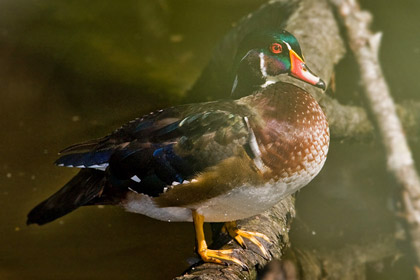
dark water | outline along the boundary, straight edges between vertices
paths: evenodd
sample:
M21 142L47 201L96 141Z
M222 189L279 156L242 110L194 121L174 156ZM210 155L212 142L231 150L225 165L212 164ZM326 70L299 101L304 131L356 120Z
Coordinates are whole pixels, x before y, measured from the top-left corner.
M235 22L265 1L238 0L232 1L126 1L125 5L110 1L42 1L2 0L0 4L0 97L0 182L0 279L168 279L181 273L188 265L187 259L193 257L194 233L191 223L165 223L125 212L115 207L87 207L43 227L25 226L26 214L35 205L60 187L74 174L74 170L52 166L59 150L73 143L104 135L126 121L155 109L178 102L183 93L195 80L209 58L213 47ZM293 232L294 241L316 247L340 246L360 240L371 240L396 230L391 206L395 185L391 176L387 175L382 148L378 140L365 143L332 143L329 158L324 170L311 186L301 191L298 198L298 225ZM363 5L375 14L374 28L384 32L381 56L383 67L396 101L419 98L420 86L417 69L420 62L420 22L418 18L420 2L412 1L385 4L381 1L364 1ZM336 97L346 103L362 103L359 86L354 83L356 67L348 60L340 66ZM410 258L408 254L397 266L399 271L408 270L398 279L410 279ZM419 142L411 141L416 160L420 162Z

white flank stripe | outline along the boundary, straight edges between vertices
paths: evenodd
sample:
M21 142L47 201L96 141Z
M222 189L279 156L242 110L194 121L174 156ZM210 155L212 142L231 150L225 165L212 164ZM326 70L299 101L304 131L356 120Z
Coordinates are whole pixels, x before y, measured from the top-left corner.
M254 155L255 155L254 162L258 169L263 172L268 171L268 169L263 162L261 158L261 152L258 145L255 135L251 127L250 128L248 117L244 117L244 119L247 125L250 135L249 141L250 143L250 147Z

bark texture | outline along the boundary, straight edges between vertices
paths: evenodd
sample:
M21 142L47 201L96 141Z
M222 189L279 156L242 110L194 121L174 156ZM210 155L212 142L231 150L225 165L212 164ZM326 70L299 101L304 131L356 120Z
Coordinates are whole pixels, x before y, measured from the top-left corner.
M213 232L217 235L211 247L225 249L236 249L239 255L239 259L249 266L249 271L243 270L238 266L234 265L228 266L222 266L217 264L207 263L203 263L197 266L193 266L182 276L176 278L177 280L206 279L227 279L231 280L248 279L256 279L258 270L263 268L271 259L267 260L255 252L259 252L254 248L242 249L235 241L231 240L226 243L228 237L217 229ZM271 209L261 214L251 218L243 220L238 222L239 227L251 231L255 231L262 232L274 242L271 244L265 244L272 258L279 259L282 257L285 250L289 244L289 238L288 233L292 219L295 215L294 208L294 200L292 196L289 196Z

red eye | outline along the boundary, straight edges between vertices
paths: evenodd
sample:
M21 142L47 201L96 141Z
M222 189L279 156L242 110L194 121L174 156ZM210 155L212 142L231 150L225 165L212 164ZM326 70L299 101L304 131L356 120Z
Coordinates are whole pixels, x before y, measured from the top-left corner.
M281 44L277 43L273 43L270 47L271 52L275 54L278 54L282 52L282 48Z

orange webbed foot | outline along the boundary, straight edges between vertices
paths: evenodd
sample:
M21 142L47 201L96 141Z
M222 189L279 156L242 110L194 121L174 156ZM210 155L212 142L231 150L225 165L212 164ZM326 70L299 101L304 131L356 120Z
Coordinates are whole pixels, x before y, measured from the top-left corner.
M198 253L204 262L208 262L227 265L231 264L235 264L241 266L245 270L249 270L248 266L238 258L239 254L239 251L235 249L221 250L216 250L208 249L204 234L203 226L204 222L204 216L201 215L194 211L192 213L196 233L197 245L197 249Z
M265 235L259 232L245 231L238 228L236 222L226 222L222 229L223 231L227 232L230 236L236 240L241 247L246 248L247 248L244 238L248 240L257 247L262 254L262 256L266 259L270 259L271 257L269 253L262 243L257 239L259 238L269 243L271 243L270 239Z

